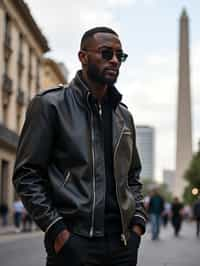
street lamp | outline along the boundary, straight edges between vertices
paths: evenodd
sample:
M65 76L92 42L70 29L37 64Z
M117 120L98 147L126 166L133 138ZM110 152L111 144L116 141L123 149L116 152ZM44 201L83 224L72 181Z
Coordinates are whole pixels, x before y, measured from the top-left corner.
M194 188L192 189L192 193L194 196L198 195L199 191L198 188Z

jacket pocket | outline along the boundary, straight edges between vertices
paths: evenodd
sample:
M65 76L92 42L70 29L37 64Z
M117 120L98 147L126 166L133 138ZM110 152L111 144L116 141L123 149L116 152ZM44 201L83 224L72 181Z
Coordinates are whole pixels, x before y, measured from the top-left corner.
M45 234L44 239L44 244L47 254L51 256L57 256L62 253L65 248L67 248L64 246L68 246L70 242L73 237L73 235L74 234L70 233L69 237L64 243L60 250L56 253L54 247L55 239L51 239L48 234L49 233Z
M132 250L134 251L134 250L136 251L139 247L141 240L141 236L138 235L135 231L131 230L129 241L129 244Z
M70 234L68 238L67 240L66 238L66 240L61 248L57 253L54 251L57 256L62 255L60 254L64 253L64 249L65 251L70 245L71 239L72 239L74 235L70 232Z

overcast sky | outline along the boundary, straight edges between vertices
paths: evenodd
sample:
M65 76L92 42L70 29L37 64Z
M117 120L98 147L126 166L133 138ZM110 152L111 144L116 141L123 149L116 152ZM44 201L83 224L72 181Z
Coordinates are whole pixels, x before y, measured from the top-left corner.
M43 0L26 0L36 21L49 42L52 51L47 55L59 61L64 62L70 72L70 79L73 77L76 71L80 66L77 55L81 36L87 30L92 27L105 25L111 27L118 32L124 49L129 55L126 63L121 67L120 76L117 83L117 87L123 95L123 101L127 104L133 115L136 124L154 126L156 135L156 152L155 156L156 162L156 176L159 180L162 176L162 169L175 169L176 131L176 111L178 59L178 44L179 18L183 8L186 7L190 22L190 49L192 101L193 131L193 150L197 151L197 143L200 138L200 34L200 18L199 14L200 8L200 1L194 0L173 0L168 1L160 0L106 0L102 1L96 0L59 0L55 1Z

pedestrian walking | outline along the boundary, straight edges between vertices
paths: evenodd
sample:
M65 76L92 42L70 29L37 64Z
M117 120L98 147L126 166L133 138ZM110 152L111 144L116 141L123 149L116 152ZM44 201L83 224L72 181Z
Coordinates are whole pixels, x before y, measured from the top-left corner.
M152 240L156 240L159 239L160 229L161 221L161 217L164 210L164 200L162 196L160 194L158 189L156 187L152 192L149 203L149 213L151 226Z
M117 80L121 64L126 61L127 55L123 49L118 34L108 27L98 27L87 31L82 38L78 55L82 68L68 86L62 86L39 93L30 103L18 145L13 181L16 189L32 217L37 224L45 233L45 245L47 252L47 266L54 266L71 265L75 266L86 265L116 265L121 266L136 265L141 236L145 231L146 216L143 204L142 187L140 180L141 165L136 146L135 131L132 115L121 101L122 97L114 85Z
M20 232L20 229L22 220L22 216L24 208L24 206L20 198L17 198L16 202L15 200L13 204L14 219L14 223L16 230L16 232Z
M8 213L9 209L7 204L4 202L3 201L0 205L0 216L2 220L2 226L6 226L8 223Z
M170 218L171 208L171 204L169 202L165 202L164 205L164 210L162 214L163 227L164 226L165 228L168 224Z
M184 221L189 222L191 221L192 217L192 209L190 205L188 204L184 206L183 209L183 217Z
M196 234L198 238L200 234L200 196L198 196L198 199L194 202L193 207L193 215L196 222Z
M22 219L22 227L23 225L22 230L24 232L31 232L32 230L32 219L30 215L24 207L24 209Z
M171 213L172 225L174 229L174 234L177 238L178 237L180 232L183 218L183 205L180 201L178 197L175 197L172 203L171 209Z

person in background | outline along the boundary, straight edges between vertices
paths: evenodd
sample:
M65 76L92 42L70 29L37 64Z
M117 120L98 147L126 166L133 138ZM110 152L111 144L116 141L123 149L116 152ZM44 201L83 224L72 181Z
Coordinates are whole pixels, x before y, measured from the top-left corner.
M159 239L160 230L161 220L162 214L164 210L164 200L162 196L160 195L159 190L158 188L154 188L152 192L149 203L149 209L148 209L151 226L152 240L156 240Z
M141 164L136 146L136 133L132 115L121 101L122 97L114 85L119 74L120 67L127 57L117 33L108 27L97 27L86 31L82 38L78 55L82 68L68 86L62 86L39 93L30 103L18 145L13 181L17 192L21 197L25 206L38 226L45 232L45 245L47 253L47 266L84 266L88 265L111 266L135 266L137 262L137 256L141 238L145 231L146 215L143 203L142 186L140 179Z
M0 216L2 220L2 226L6 226L8 223L8 217L7 219L9 210L8 207L8 205L4 202L3 201L0 205Z
M20 198L18 197L16 201L15 200L13 204L14 220L14 224L16 229L16 233L20 232L21 223L22 221L22 217L24 209L24 206Z
M174 229L174 234L177 238L178 237L180 232L183 218L183 207L184 207L182 203L180 201L178 197L175 197L172 203L171 210L171 217L172 225Z
M200 195L199 195L197 200L194 202L193 207L193 215L196 222L196 236L199 237L200 233Z
M171 210L171 204L169 202L165 202L164 207L164 212L163 210L162 217L163 225L165 228L168 224L170 216Z
M150 196L148 195L147 194L144 198L144 206L147 211L148 211L149 206Z
M189 222L191 221L192 217L192 209L190 205L188 204L184 206L183 211L183 217L184 221Z
M22 216L22 231L25 232L31 232L32 230L32 219L30 215L25 208L24 208Z

